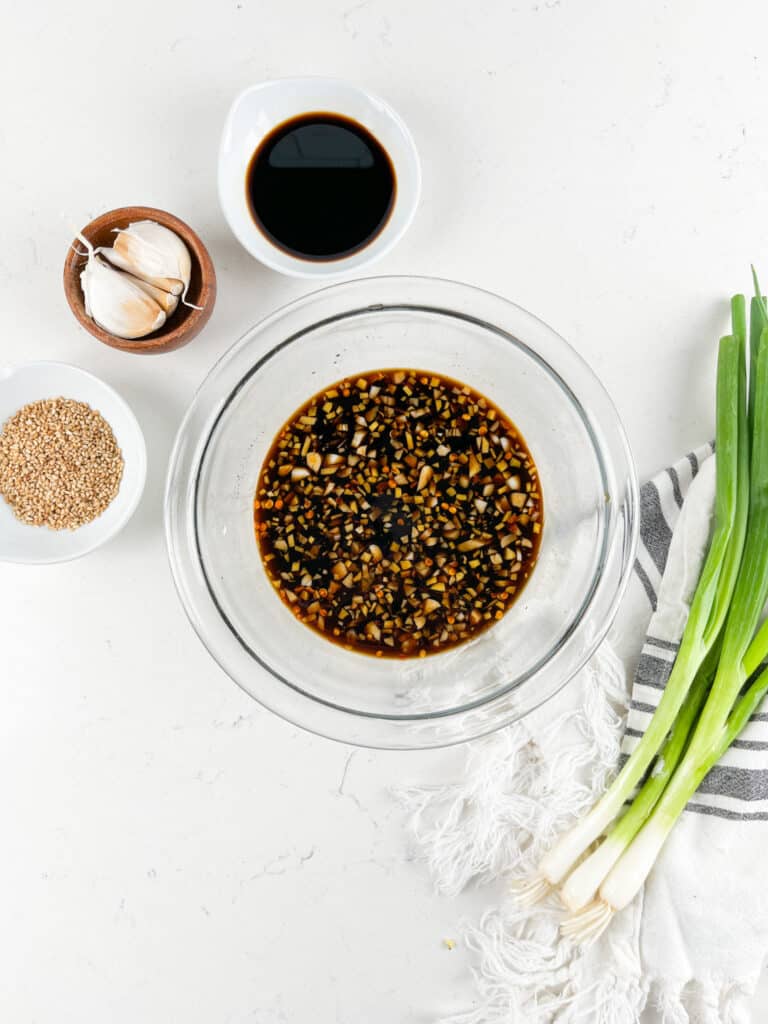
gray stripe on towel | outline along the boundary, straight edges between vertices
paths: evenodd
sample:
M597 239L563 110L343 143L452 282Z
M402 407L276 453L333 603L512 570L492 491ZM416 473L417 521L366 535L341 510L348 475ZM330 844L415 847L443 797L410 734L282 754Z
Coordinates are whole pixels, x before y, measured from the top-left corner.
M653 715L656 710L656 706L633 699L630 702L630 709L651 715Z
M674 498L679 508L682 508L683 502L683 497L681 491L679 478L676 469L673 467L666 469L672 483Z
M768 811L756 812L742 812L732 811L721 808L711 807L706 805L694 804L689 802L686 806L686 811L723 818L729 820L756 820L763 821L768 820Z
M717 764L712 768L699 786L698 792L706 794L714 794L731 798L750 801L768 799L768 769L747 769Z
M660 574L664 572L672 535L672 531L666 520L662 509L660 495L656 484L650 481L642 486L640 494L640 535L644 545Z
M657 606L657 598L656 593L650 580L637 558L634 565L634 569L645 591L652 609L655 613Z
M674 662L659 658L647 653L641 653L634 676L633 686L641 685L660 690L664 689L672 670Z
M672 642L664 640L648 635L645 641L646 645L650 645L661 649L673 652L677 652L680 646L679 642Z

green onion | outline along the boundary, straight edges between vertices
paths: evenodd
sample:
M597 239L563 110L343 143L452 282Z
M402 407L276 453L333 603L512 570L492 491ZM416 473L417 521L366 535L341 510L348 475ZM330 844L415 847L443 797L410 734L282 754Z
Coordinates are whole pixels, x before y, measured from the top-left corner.
M749 687L737 703L729 717L726 729L723 735L719 754L715 761L726 751L748 723L752 714L759 705L768 690L768 669L765 669Z
M581 939L590 938L602 931L616 911L626 906L642 886L672 828L702 780L747 722L754 708L768 689L768 671L763 671L751 685L747 686L750 674L765 654L767 633L764 628L755 634L768 594L768 328L764 327L759 336L752 387L753 399L753 418L748 528L742 559L725 626L715 678L688 746L646 822L629 843L600 886L598 899L568 923L567 932Z
M663 694L644 736L603 798L544 858L537 876L518 889L523 902L532 902L560 883L563 902L574 912L560 930L582 942L602 933L616 911L626 906L642 886L671 830L704 777L740 733L768 691L768 619L758 628L768 594L768 309L753 268L755 296L751 301L749 331L749 380L747 388L747 322L744 296L735 296L731 302L732 335L721 339L718 359L717 394L715 529L695 592L676 659ZM633 800L632 793L645 776ZM587 849L601 839L587 856Z
M644 735L611 786L590 812L559 840L543 859L537 875L516 889L520 902L534 902L566 877L588 848L612 823L644 775L665 741L705 660L721 634L736 583L745 538L749 491L749 448L747 427L744 299L739 295L732 303L734 334L721 339L718 359L716 436L717 464L714 534L693 599L677 657L660 702Z

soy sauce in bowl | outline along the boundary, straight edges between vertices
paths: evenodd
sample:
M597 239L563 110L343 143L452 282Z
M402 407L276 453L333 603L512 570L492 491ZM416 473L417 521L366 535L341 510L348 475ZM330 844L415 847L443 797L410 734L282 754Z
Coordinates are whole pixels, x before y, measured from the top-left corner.
M259 144L249 163L246 175L246 193L251 214L256 224L273 244L294 257L316 262L336 260L360 251L378 236L386 224L394 205L397 185L393 163L383 146L365 127L350 118L334 113L317 112L302 114L278 125Z

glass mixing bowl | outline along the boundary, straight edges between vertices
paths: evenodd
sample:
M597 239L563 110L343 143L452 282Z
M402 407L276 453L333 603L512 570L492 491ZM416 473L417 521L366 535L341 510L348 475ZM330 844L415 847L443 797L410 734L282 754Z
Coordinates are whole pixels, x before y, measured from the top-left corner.
M291 722L325 736L360 745L393 748L422 748L449 744L492 731L523 716L553 695L579 671L604 637L623 594L633 562L637 530L637 484L629 447L613 404L592 371L566 342L542 322L505 299L463 284L425 278L387 277L348 282L318 291L287 306L256 325L228 351L203 382L179 430L168 474L165 511L169 557L179 594L196 632L221 667L253 698ZM421 659L376 658L342 648L300 623L281 601L264 572L254 534L252 503L261 463L277 431L306 399L336 380L374 369L408 367L445 374L483 393L506 413L525 437L540 473L545 516L539 560L525 589L500 621L462 646Z

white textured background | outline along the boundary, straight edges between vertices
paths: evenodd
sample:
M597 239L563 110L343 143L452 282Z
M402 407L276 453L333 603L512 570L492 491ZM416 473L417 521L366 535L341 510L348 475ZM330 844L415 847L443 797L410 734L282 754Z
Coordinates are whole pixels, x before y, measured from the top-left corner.
M1 569L0 778L0 1021L16 1024L420 1024L470 1003L467 953L441 944L495 897L484 890L450 901L432 896L424 871L408 860L399 812L386 794L391 784L444 778L461 763L456 753L407 755L354 752L298 732L252 704L208 659L177 605L166 563L161 524L161 485L173 434L194 389L212 363L249 325L307 287L263 270L237 247L218 210L215 189L216 154L222 120L236 91L266 77L314 73L351 78L384 95L409 122L424 160L424 199L410 234L376 270L453 276L505 294L558 328L594 365L617 401L643 475L712 434L714 341L726 325L725 300L732 290L749 288L749 261L768 269L767 7L757 2L586 0L343 0L10 2L4 6L0 47L0 347L3 362L52 357L89 367L123 392L140 418L149 442L150 472L146 496L131 526L109 547L71 566ZM146 360L108 350L78 329L66 306L59 277L69 235L59 215L81 223L105 209L133 203L163 206L189 221L208 243L219 273L219 301L210 327L191 348Z

